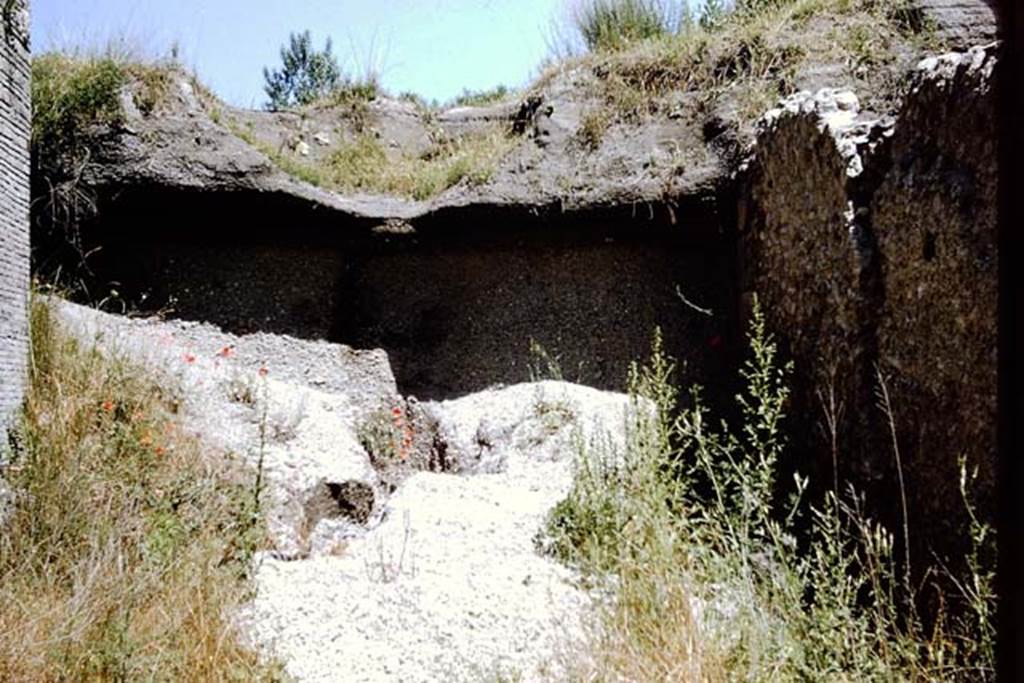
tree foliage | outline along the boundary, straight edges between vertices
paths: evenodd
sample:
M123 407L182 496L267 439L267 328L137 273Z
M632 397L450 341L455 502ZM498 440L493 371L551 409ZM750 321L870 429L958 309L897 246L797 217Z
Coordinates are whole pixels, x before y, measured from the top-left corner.
M289 44L280 48L281 68L272 70L264 67L265 91L269 99L268 108L276 110L291 106L309 104L329 94L342 85L342 77L341 70L332 52L331 38L327 39L324 49L319 51L314 48L309 30L299 34L291 33L289 39Z
M724 17L726 11L726 7L722 0L705 0L700 17L700 25L707 30L712 30L718 27Z

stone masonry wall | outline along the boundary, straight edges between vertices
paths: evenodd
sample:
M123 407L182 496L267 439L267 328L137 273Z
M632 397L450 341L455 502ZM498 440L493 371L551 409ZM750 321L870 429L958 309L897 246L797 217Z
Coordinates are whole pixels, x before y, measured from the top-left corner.
M914 4L932 24L937 32L952 49L966 49L974 45L990 42L997 37L997 23L994 8L999 3L994 0L914 0Z
M799 93L765 116L760 124L756 153L746 176L739 214L743 250L742 289L750 300L756 293L773 332L781 338L785 355L796 361L792 414L798 453L827 454L820 458L802 458L793 465L819 483L833 484L832 435L816 428L826 423L821 396L844 409L844 419L836 423L835 444L845 457L837 458L838 480L850 479L861 485L887 477L888 471L876 459L853 456L853 450L871 452L863 441L878 432L863 421L870 416L873 397L871 376L877 355L872 319L877 316L879 262L863 197L868 196L875 181L874 159L883 158L892 124L861 111L857 97L848 90L824 89L816 93Z
M991 519L994 484L997 374L996 130L991 78L997 47L991 45L924 60L909 80L904 104L891 121L861 111L852 92L826 90L799 94L765 116L741 196L740 221L744 251L744 292L761 297L772 329L780 335L797 368L793 405L802 471L815 473L819 481L831 486L834 456L841 481L848 478L877 502L899 500L898 475L889 419L879 407L878 369L886 377L909 505L909 522L924 547L953 551L952 539L960 538L965 509L959 495L958 459L963 456L980 471L975 501ZM823 407L834 404L839 421L834 447Z
M997 267L997 113L993 89L994 49L975 49L926 60L920 64L891 141L891 168L873 195L870 208L882 262L885 297L877 329L879 360L892 373L891 391L900 398L897 420L906 466L914 474L914 496L921 517L940 523L950 518L945 507L958 504L958 459L961 455L978 468L983 507L995 500L998 272Z
M25 364L27 349L27 301L29 278L29 170L30 104L29 85L28 0L0 0L0 138L0 438L4 435L21 402L25 384ZM4 437L0 447L0 458L7 441Z

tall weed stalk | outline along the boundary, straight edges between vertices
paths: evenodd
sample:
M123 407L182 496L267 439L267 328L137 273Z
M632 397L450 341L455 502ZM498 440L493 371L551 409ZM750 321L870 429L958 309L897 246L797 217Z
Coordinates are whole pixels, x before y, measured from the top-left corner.
M807 500L808 480L797 473L787 486L778 481L779 463L786 447L782 429L792 366L782 362L756 301L749 336L750 356L741 371L746 387L736 398L741 423L737 427L713 418L695 387L688 406L680 406L673 382L675 367L656 334L650 363L632 368L630 384L635 406L625 447L616 450L609 442L580 444L575 487L549 517L543 547L578 568L596 590L598 619L576 667L577 675L612 680L799 680L992 679L992 617L995 601L989 551L993 532L972 513L970 576L956 582L968 616L952 620L941 616L927 633L908 606L915 600L894 556L894 535L869 517L864 497L852 489L828 491L817 503ZM969 477L965 468L961 485L970 512Z

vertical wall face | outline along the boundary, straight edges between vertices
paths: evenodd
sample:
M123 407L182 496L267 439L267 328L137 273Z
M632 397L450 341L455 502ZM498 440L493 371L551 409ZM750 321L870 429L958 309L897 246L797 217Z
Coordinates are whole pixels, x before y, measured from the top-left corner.
M773 329L784 339L797 367L794 413L824 425L822 399L832 395L843 410L838 428L837 469L881 501L896 500L898 478L889 420L878 407L876 366L885 373L911 524L922 544L946 549L959 538L965 514L958 489L960 456L978 469L975 504L989 520L994 512L997 367L996 114L991 80L996 57L993 47L981 47L922 61L893 124L868 125L867 115L844 116L839 99L796 97L761 133L742 215L747 263L745 289L760 294ZM809 427L797 436L829 473L829 433L818 439Z
M891 390L900 398L897 419L904 458L912 473L922 517L944 520L946 501L958 501L958 458L963 455L979 472L977 504L991 512L995 488L998 281L997 264L997 112L991 84L995 60L993 51L977 49L924 61L905 104L891 142L892 166L872 198L871 209L879 250L884 256L882 271L886 294L877 329L880 362L893 369Z
M995 40L997 33L997 25L995 13L996 0L914 0L914 5L922 11L926 19L931 21L938 34L954 49L963 49Z
M861 196L870 191L875 157L884 147L885 123L859 113L859 105L851 92L823 90L815 94L798 94L767 116L759 134L757 152L740 202L744 253L743 292L758 295L771 330L783 341L785 355L795 361L790 414L797 417L792 425L795 451L801 454L795 466L819 483L850 479L860 487L889 478L888 459L865 455L885 448L885 442L875 443L884 431L875 422L873 369L878 358L873 323L881 304L877 273L878 262ZM822 399L827 397L827 405L843 409L831 432ZM832 463L833 444L842 457Z
M20 405L25 385L25 364L27 348L27 298L29 277L29 158L30 114L28 38L28 0L5 0L0 3L0 130L0 437L5 437L6 429Z
M271 332L386 350L401 392L423 399L442 399L478 391L496 383L510 384L531 379L531 369L545 375L552 369L530 349L532 340L554 358L567 379L606 389L624 390L631 361L648 358L655 327L661 327L666 350L685 365L686 381L708 382L723 375L732 331L732 249L714 240L698 242L684 231L617 216L589 216L583 223L568 217L538 225L521 218L494 219L483 230L475 220L401 234L359 234L349 225L309 226L310 216L286 210L280 214L256 197L219 197L220 211L203 212L195 194L124 193L102 213L104 225L92 232L104 246L91 261L95 293L115 286L121 298L144 309L170 311L177 317L214 323L233 333ZM241 230L209 224L206 215L228 215ZM712 314L697 312L680 301L680 293ZM191 232L179 226L203 226Z

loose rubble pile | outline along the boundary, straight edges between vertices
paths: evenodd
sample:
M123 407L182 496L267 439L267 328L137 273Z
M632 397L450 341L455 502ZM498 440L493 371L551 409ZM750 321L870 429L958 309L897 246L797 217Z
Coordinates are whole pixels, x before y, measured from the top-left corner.
M399 397L382 351L358 352L343 346L264 335L234 337L207 325L114 316L55 300L64 324L82 339L140 362L177 391L182 423L217 450L238 455L252 468L264 467L273 547L258 558L256 598L238 617L255 644L283 661L288 672L301 681L356 680L475 680L496 675L556 676L567 649L580 638L590 599L576 584L576 573L539 553L534 542L548 511L570 491L574 457L580 445L596 439L622 447L631 402L627 397L554 380L496 388L459 399L430 403ZM367 428L398 413L411 428L408 451L373 452Z

